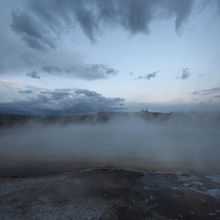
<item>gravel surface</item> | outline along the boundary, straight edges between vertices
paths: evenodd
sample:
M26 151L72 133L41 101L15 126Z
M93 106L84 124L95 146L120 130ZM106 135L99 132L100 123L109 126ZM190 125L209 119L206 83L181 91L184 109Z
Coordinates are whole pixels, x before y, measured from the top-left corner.
M220 189L219 174L189 173L170 173L132 169L105 167L79 170L61 174L30 177L0 177L0 219L57 219L129 219L180 219L195 220L220 219Z

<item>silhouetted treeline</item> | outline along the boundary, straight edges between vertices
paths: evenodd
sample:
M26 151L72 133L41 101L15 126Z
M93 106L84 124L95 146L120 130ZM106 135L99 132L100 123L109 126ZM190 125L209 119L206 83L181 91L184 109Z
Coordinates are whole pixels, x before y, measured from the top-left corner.
M141 111L139 112L101 112L92 114L80 115L58 116L34 116L28 115L6 114L0 114L0 127L17 126L24 125L25 123L32 122L36 122L45 124L56 123L66 124L77 123L104 123L109 121L112 119L125 119L133 116L137 116L148 120L152 120L157 119L164 120L169 119L172 113L148 112L149 111Z

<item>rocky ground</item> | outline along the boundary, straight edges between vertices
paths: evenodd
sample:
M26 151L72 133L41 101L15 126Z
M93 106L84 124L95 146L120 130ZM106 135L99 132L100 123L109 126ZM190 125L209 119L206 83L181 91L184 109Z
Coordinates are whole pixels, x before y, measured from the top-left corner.
M84 169L57 175L50 175L30 177L0 177L0 219L81 219L127 219L180 219L195 220L220 219L220 174L184 173L164 173L152 171L144 171L133 169L122 169L110 167L101 168Z

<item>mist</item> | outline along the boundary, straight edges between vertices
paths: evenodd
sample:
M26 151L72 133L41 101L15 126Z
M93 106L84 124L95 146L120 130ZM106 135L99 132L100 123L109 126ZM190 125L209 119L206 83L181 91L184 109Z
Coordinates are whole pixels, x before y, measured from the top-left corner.
M219 114L174 114L164 121L159 117L145 119L136 115L113 117L106 122L102 123L98 122L74 123L65 124L60 122L52 123L40 123L35 121L31 121L21 126L6 128L0 130L0 171L1 175L5 175L9 174L54 171L68 171L74 169L85 167L100 166L118 166L142 168L142 169L167 170L177 171L181 170L198 171L207 171L220 172L220 131Z

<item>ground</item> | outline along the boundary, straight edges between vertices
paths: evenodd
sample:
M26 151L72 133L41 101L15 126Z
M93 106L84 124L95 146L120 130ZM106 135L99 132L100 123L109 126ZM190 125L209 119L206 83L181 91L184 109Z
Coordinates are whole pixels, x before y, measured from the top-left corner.
M0 177L0 219L67 219L126 219L153 219L157 220L164 219L191 219L195 220L220 219L220 174L191 173L165 173L154 171L146 171L134 169L123 168L104 167L78 170L66 173L40 176L18 177Z

